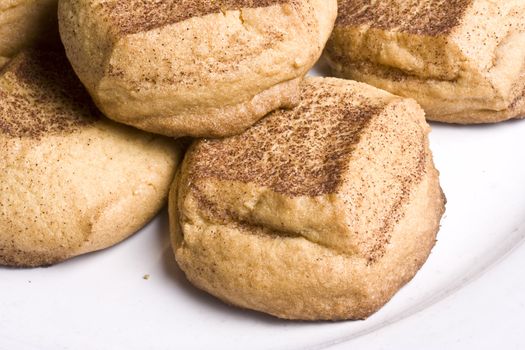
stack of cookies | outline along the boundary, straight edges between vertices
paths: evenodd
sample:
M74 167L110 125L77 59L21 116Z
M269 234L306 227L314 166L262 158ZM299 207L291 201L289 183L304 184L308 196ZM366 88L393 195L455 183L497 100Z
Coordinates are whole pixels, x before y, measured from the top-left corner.
M177 262L192 284L231 304L288 319L313 320L362 319L374 313L417 273L434 245L445 203L428 143L428 119L453 123L487 123L518 117L525 113L525 5L524 1L444 0L376 1L338 0L61 0L57 1L11 0L0 6L0 180L0 265L26 267L50 265L81 254L109 247L131 235L152 219L168 199L172 242ZM304 77L323 53L335 75L350 79Z

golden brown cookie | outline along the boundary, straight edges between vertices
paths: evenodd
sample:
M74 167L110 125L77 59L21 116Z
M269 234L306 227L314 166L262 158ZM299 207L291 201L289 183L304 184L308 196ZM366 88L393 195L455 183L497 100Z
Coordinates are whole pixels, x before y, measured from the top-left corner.
M437 0L415 1L388 0L384 1L338 0L340 9L333 34L327 45L326 56L336 75L368 83L398 95L416 99L424 109L429 120L463 124L474 123L491 123L525 116L525 21L525 2L518 0L505 1L471 0Z
M177 262L194 285L231 304L268 313L281 318L307 320L363 319L380 308L418 271L432 249L444 209L444 199L428 145L428 128L422 109L412 100L404 99L361 83L336 79L307 78L301 88L301 102L295 109L275 111L240 135L223 139L198 141L190 147L170 193L169 207L173 246Z
M57 0L0 0L0 68L14 56L22 50L38 43L48 44L58 42L57 14Z
M337 10L336 0L223 0L219 1L189 0L178 1L156 0L65 0L59 2L60 31L69 58L76 72L102 111L111 119L152 132L173 136L222 136L236 134L247 128L269 112L280 107L290 107L297 103L299 82L319 57L333 27Z
M102 117L70 67L63 52L25 51L14 58L4 69L0 77L0 265L21 266L37 266L53 264L74 256L108 247L122 240L139 229L152 218L165 202L179 156L178 149L172 141L117 124Z

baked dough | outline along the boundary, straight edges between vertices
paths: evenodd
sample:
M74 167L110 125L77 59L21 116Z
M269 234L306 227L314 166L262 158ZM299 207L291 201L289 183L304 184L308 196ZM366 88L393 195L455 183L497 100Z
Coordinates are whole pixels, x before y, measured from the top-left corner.
M453 123L491 123L524 116L525 112L525 18L525 2L521 0L424 0L389 0L381 1L339 0L340 11L333 34L327 45L326 56L336 75L365 82L399 95L416 99L425 110L429 120Z
M433 247L444 207L444 199L428 145L428 127L422 110L413 100L401 98L361 83L336 79L307 78L302 86L300 105L291 111L280 110L272 113L243 134L225 139L196 141L189 149L170 193L169 208L173 247L177 261L189 280L196 286L231 304L268 313L284 319L317 320L359 319L368 317L390 299L398 289L410 280L422 265Z
M0 68L24 48L30 47L38 43L49 44L59 42L57 19L57 0L0 0Z
M269 112L280 107L291 107L297 103L299 81L318 59L331 32L337 13L337 0L223 0L219 1L197 0L170 1L166 0L65 0L59 2L60 32L72 65L100 109L110 118L145 130L170 136L222 136L236 134L247 128Z
M177 147L172 141L117 124L102 117L69 66L64 53L31 50L19 54L5 68L0 78L0 265L21 266L37 266L53 264L74 256L111 246L136 231L152 218L165 202L179 156Z

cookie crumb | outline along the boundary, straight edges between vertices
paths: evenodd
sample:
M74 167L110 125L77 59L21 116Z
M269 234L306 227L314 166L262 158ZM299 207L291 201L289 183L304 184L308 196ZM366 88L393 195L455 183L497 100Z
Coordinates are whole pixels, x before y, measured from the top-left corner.
M145 274L143 277L144 280L149 280L150 279L150 275L149 274Z

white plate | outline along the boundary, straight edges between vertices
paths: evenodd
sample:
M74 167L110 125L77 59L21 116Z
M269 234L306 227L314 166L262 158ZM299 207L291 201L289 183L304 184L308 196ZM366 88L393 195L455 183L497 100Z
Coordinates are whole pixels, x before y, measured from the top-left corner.
M20 270L0 268L0 350L119 349L292 349L357 348L361 349L400 348L410 349L525 348L525 341L522 335L525 312L525 281L522 270L525 265L525 248L521 246L525 236L525 164L521 153L525 148L525 121L512 121L497 125L468 127L433 125L431 144L448 203L437 244L428 261L414 279L381 310L366 321L330 323L306 323L281 321L259 313L241 310L226 305L190 286L176 265L169 243L167 217L165 211L140 232L124 242L110 249L74 259L50 268Z

